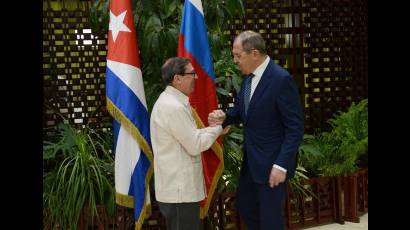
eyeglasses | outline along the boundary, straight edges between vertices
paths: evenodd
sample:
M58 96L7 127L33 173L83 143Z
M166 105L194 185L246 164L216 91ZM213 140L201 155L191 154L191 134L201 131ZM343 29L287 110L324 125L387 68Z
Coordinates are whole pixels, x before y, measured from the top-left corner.
M186 72L182 73L179 74L183 75L189 75L190 74L194 76L196 75L196 72Z
M237 54L233 54L233 58L236 59L234 58L239 59L240 59L242 55L241 54L247 51L242 51Z

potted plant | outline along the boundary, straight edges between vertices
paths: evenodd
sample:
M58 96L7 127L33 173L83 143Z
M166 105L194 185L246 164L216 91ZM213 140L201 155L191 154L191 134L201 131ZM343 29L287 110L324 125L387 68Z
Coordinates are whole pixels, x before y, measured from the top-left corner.
M347 175L356 171L359 165L358 158L364 155L367 159L368 139L368 121L367 98L356 104L353 102L348 111L336 113L333 118L328 120L332 128L331 132L324 132L313 135L304 135L304 141L300 147L300 162L313 176L330 176Z
M347 112L340 112L336 113L334 117L328 120L332 128L332 135L341 142L346 145L350 145L350 149L347 149L347 151L353 151L357 156L357 162L354 163L358 167L363 168L367 167L368 159L368 100L364 99L358 103L352 103Z
M91 217L97 216L97 206L104 204L110 214L113 214L114 206L113 168L114 170L113 157L110 150L112 137L107 133L105 138L94 130L88 127L81 129L76 129L68 124L60 124L58 127L59 132L54 141L45 141L43 149L43 220L45 229L77 229L77 224L79 219L80 213L83 208L90 210Z
M331 132L323 132L313 135L304 135L304 142L300 147L300 162L308 171L311 177L324 176L335 177L335 185L337 190L336 201L338 216L338 221L342 222L343 216L346 220L358 222L358 218L356 210L358 196L357 193L358 188L357 183L357 171L360 166L367 166L368 148L368 100L364 99L358 103L352 103L347 112L337 112L329 122L332 128Z

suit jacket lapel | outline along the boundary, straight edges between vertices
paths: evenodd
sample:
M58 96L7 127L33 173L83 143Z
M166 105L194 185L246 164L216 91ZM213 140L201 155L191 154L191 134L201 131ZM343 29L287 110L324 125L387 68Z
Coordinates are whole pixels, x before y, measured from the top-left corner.
M250 116L253 111L254 106L261 100L257 100L263 95L263 93L269 84L270 79L271 81L272 70L273 64L271 59L261 78L255 90L249 103L248 111L247 114L247 118Z

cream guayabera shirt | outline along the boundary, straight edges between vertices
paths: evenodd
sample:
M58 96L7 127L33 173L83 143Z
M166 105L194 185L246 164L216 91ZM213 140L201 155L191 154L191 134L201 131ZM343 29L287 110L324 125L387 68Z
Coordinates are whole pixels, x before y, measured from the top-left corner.
M161 93L152 110L150 122L150 131L154 157L154 167L155 193L157 201L168 203L195 202L203 200L205 196L205 191L201 158L201 152L210 148L222 131L221 125L214 127L210 127L198 129L192 115L188 97L172 86L167 86L164 92Z

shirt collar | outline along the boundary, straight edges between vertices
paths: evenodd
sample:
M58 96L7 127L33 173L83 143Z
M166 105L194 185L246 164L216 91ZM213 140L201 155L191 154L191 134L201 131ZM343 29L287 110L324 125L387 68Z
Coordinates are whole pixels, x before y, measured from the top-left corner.
M168 85L165 90L165 92L172 95L180 102L186 106L190 105L189 104L189 97L184 94L177 89L172 86L170 86Z
M253 73L255 76L256 77L261 77L268 65L270 60L269 56L266 56L266 58L263 63L258 66L253 72Z

